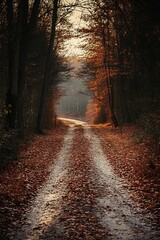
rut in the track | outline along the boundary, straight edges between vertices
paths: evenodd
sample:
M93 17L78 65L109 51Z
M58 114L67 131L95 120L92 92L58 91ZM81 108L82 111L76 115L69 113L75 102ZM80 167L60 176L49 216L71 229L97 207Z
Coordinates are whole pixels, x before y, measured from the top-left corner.
M152 224L153 216L149 214L144 215L136 206L131 200L128 193L126 188L127 184L122 181L114 172L111 165L109 160L103 151L100 140L92 131L90 128L85 128L85 132L84 137L89 140L90 145L89 148L91 158L92 168L94 173L93 178L95 184L95 188L99 190L98 198L96 198L97 208L97 215L101 221L102 226L109 228L109 239L113 239L115 240L119 239L126 240L142 240L159 239L156 231L152 228Z
M43 187L39 190L35 199L31 202L31 206L26 212L21 221L25 222L24 223L18 234L14 234L10 239L19 240L32 240L45 239L53 239L53 235L46 237L44 234L50 225L55 224L55 227L55 234L62 231L62 226L59 227L56 223L58 217L62 210L63 198L66 193L66 180L68 172L68 163L70 148L72 144L73 132L73 128L70 128L64 139L64 143L55 163L50 167L50 174L47 181L44 183Z
M94 175L92 164L89 154L89 144L88 140L84 136L84 131L81 127L75 130L75 135L73 140L73 144L70 153L69 163L68 182L68 193L65 199L64 213L60 220L64 224L65 228L65 239L72 240L86 240L99 239L103 240L108 239L108 234L106 230L100 223L99 219L96 215L96 210L97 206L96 203L96 199L98 196L98 191L95 187L91 176Z
M17 237L10 239L21 240L59 240L119 240L141 240L158 239L148 222L134 207L131 202L127 193L124 189L120 179L115 175L109 162L104 154L98 137L94 134L90 128L73 127L69 129L68 133L65 137L63 146L60 152L56 162L51 168L51 172L49 177L43 188L39 190L38 194L31 207L26 214L26 220Z

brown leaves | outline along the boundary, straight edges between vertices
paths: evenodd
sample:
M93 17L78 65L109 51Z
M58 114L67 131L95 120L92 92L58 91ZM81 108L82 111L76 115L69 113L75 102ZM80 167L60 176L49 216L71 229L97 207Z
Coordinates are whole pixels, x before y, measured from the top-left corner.
M157 221L160 216L157 207L157 203L160 202L160 163L158 160L155 145L152 145L148 138L141 143L137 143L133 137L135 132L140 130L133 126L131 127L123 127L123 131L110 129L99 129L95 129L96 134L100 137L103 147L104 151L108 157L116 173L121 177L127 181L131 194L134 199L141 207L147 211L153 212L157 214ZM152 160L155 165L155 168L151 168L150 163Z
M48 134L40 136L32 136L32 139L23 142L20 147L19 156L18 160L13 163L8 170L1 174L0 179L0 202L2 207L0 211L0 236L5 238L7 233L8 234L14 230L18 225L17 221L21 216L30 200L35 194L38 188L42 185L48 174L50 170L49 167L53 162L58 154L61 147L63 138L67 128L56 128L53 132L49 132ZM16 221L16 225L12 224Z
M68 188L68 192L66 197L64 200L64 211L63 215L60 220L64 224L65 232L65 239L74 240L86 239L88 240L107 239L107 235L106 230L100 225L99 220L96 215L97 203L96 205L97 190L93 189L93 185L91 177L92 169L90 157L88 154L89 145L88 141L84 138L83 129L79 128L75 130L75 137L73 140L73 145L70 151L70 160L69 162L70 166L70 170L69 175L67 180Z

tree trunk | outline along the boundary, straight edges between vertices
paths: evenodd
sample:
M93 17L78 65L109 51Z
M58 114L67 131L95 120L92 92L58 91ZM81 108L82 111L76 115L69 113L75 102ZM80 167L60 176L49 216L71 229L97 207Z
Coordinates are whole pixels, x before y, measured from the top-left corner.
M14 35L13 20L13 0L7 0L7 12L8 30L8 34L9 50L8 48L9 56L9 85L7 95L7 105L11 105L11 111L8 115L7 124L6 124L8 128L15 128L17 122L17 127L22 130L24 125L23 116L24 97L25 75L25 66L27 54L27 48L30 37L35 27L38 16L38 11L40 3L40 0L35 0L33 6L31 17L29 24L28 23L28 0L18 0L18 14L17 25L16 30Z
M29 5L28 0L27 1L21 0L21 5L22 17L21 21L22 21L21 35L20 48L19 62L18 83L18 95L17 114L17 128L20 129L21 132L23 132L24 126L24 102L25 82L25 71L27 54L28 46L30 40L33 32L35 28L38 16L39 10L40 0L35 0L33 6L31 16L29 23L28 22L28 9Z
M107 20L107 32L108 40L108 44L106 44L106 37L105 30L103 27L102 33L102 37L104 52L104 66L107 73L106 80L107 87L108 91L108 97L109 103L111 114L111 119L115 127L118 127L119 125L117 118L115 114L114 103L114 92L113 85L110 78L110 62L109 64L110 58L110 42L109 44L110 38L110 33L108 23L109 20ZM106 48L108 51L108 55L107 57L107 53ZM106 19L109 19L109 15L108 18ZM108 57L108 61L107 59Z
M120 116L123 122L128 123L132 122L131 121L131 120L128 108L126 93L125 87L125 83L126 79L124 79L122 66L124 65L123 62L123 56L122 49L123 47L121 43L123 41L121 40L123 36L121 36L122 32L120 30L119 32L118 26L117 28L119 22L121 22L121 19L118 18L118 13L114 12L116 13L115 17L116 33L117 46L117 50L118 66L119 74L117 77L118 86L120 94L119 93L120 100L121 112ZM117 9L119 5L117 0L115 0L115 10Z
M48 78L50 59L51 54L54 48L55 35L56 31L56 25L58 17L58 0L53 0L53 6L52 23L52 27L50 37L49 45L47 54L45 64L44 76L43 79L42 90L40 98L40 102L38 112L37 120L37 124L36 128L37 132L42 133L43 129L43 125L45 108L45 104L47 96L49 84L49 80Z
M25 71L27 52L28 44L29 40L28 35L28 9L29 3L28 5L28 0L24 1L25 0L21 0L20 7L21 5L21 9L20 9L22 13L21 20L21 34L20 45L19 60L18 79L18 94L17 113L17 129L18 129L22 132L23 132L24 126L23 112L24 104L24 99L25 81Z
M18 95L17 112L17 129L19 129L22 133L24 129L24 110L23 112L24 106L24 100L25 82L25 73L26 65L27 49L28 45L25 41L22 46L22 42L21 41L20 50L19 64L18 87Z
M12 0L8 0L7 3L7 11L8 31L8 42L9 46L8 50L9 56L9 64L8 62L9 70L9 83L7 95L7 101L6 99L7 106L9 105L11 106L10 110L11 110L8 114L7 119L6 128L12 129L15 128L16 124L16 117L17 101L17 97L18 93L17 90L18 78L19 58L19 47L20 41L21 21L21 13L20 9L18 9L18 13L17 26L15 32L15 37L13 34L14 30L13 25L13 4Z

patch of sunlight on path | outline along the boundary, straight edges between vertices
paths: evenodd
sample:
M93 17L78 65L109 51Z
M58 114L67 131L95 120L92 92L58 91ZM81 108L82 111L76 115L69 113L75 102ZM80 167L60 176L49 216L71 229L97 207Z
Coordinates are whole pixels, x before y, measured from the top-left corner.
M91 148L90 150L90 154L93 160L93 166L97 175L96 183L96 187L102 189L101 195L97 199L98 208L97 213L98 216L101 220L102 225L110 230L110 239L119 240L117 239L126 240L140 240L159 239L155 237L155 231L151 227L151 222L153 218L151 214L143 216L139 209L135 207L129 196L129 193L125 190L123 181L115 174L109 161L103 152L103 150L99 138L92 132L90 128L84 128L85 137L89 140Z
M66 183L65 179L67 176L68 170L68 160L67 162L69 152L72 142L73 136L73 132L74 128L69 128L68 132L64 139L63 146L60 151L56 161L53 165L50 170L50 174L47 180L43 186L38 192L36 197L32 203L32 207L27 212L25 216L24 215L25 222L16 239L23 240L38 240L41 234L43 234L49 225L54 223L56 221L56 217L60 214L61 210L61 204L63 196L65 195L66 187L65 183ZM58 229L61 231L63 229Z

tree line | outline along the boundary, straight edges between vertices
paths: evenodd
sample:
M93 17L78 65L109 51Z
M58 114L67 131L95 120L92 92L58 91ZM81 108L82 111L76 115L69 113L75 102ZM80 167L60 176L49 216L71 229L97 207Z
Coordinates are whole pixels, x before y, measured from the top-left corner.
M0 92L1 97L0 100L0 125L7 130L16 129L22 132L28 129L35 129L39 132L54 124L54 103L59 96L59 92L56 85L63 79L64 73L68 71L69 68L63 58L59 53L62 47L64 40L70 37L70 32L69 30L70 24L67 18L72 12L76 5L77 4L69 4L65 1L55 0L48 1L42 0L3 0L0 4L0 83L1 87Z
M39 133L45 127L53 124L52 119L54 119L54 103L59 96L57 85L63 78L64 72L68 70L68 66L59 53L63 47L63 42L72 36L71 29L71 24L67 19L78 5L82 13L81 17L86 24L83 28L79 29L79 36L87 37L83 47L86 53L84 57L85 64L84 73L89 75L87 83L89 88L93 94L93 101L89 103L87 112L96 112L96 122L105 122L111 119L115 126L133 122L138 119L142 112L147 112L158 111L159 105L159 95L160 83L159 78L160 66L159 62L160 50L159 40L160 34L160 18L159 16L160 4L158 0L142 0L138 1L132 0L91 0L75 1L72 3L67 1L53 0L48 1L44 0L2 0L0 4L0 81L1 87L0 92L1 96L0 101L0 125L6 129L18 129L23 132L26 129L36 129Z
M160 4L158 0L151 1L147 0L143 1L127 0L111 0L107 1L103 0L94 0L90 2L90 8L88 12L82 16L87 23L87 27L80 28L80 34L84 34L89 44L82 47L86 50L87 56L85 60L86 63L83 72L87 74L90 70L91 76L87 83L94 96L92 103L90 103L89 108L96 108L96 113L95 122L103 123L110 120L117 126L127 123L132 123L136 121L143 112L151 113L154 111L159 113L160 99L160 46L159 42L160 38Z

